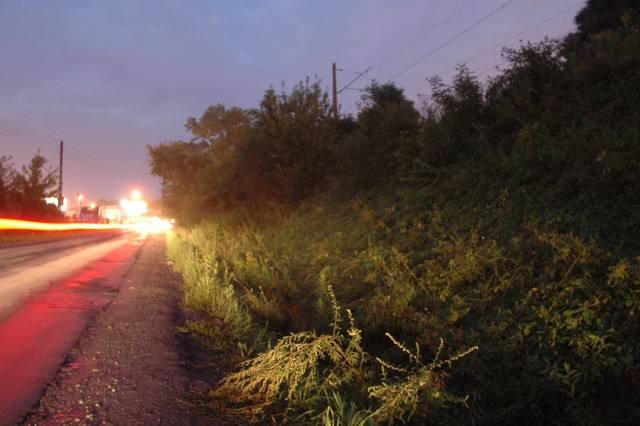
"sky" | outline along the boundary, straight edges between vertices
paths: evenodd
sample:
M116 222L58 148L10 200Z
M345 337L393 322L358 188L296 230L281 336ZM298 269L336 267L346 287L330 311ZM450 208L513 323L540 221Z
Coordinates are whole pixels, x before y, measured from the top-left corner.
M571 0L107 0L1 0L0 11L0 156L11 156L14 168L19 170L38 153L45 156L51 169L59 167L60 141L64 141L62 170L63 193L73 207L81 193L85 201L119 200L138 188L148 200L160 198L160 179L151 175L147 145L191 139L184 126L189 117L200 117L209 105L223 104L227 107L256 108L269 87L288 92L299 82L310 78L332 93L332 66L335 62L340 114L357 116L361 91L373 82L394 82L417 107L429 99L430 88L427 78L438 76L449 83L459 64L466 64L482 83L506 66L501 55L503 47L517 48L522 42L537 42L546 37L559 38L575 30L574 17L587 1Z

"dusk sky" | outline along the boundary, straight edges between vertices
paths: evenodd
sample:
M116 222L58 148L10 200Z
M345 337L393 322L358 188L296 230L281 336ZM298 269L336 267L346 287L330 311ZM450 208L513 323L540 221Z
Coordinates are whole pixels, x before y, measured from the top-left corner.
M339 91L366 69L370 70L338 95L341 113L356 115L360 91L374 80L383 83L394 81L418 107L429 94L428 77L438 76L449 83L457 65L465 62L482 83L497 73L495 67L502 65L501 47L518 47L521 41L539 41L545 37L558 38L575 29L573 19L586 1L566 0L230 0L59 0L1 0L0 7L0 156L11 156L14 168L19 169L40 150L53 169L59 165L59 142L64 140L63 193L74 206L76 194L82 193L87 201L116 200L126 196L137 187L149 198L160 197L160 179L151 176L146 145L190 138L183 128L189 116L200 117L208 106L221 103L228 107L256 108L269 86L289 92L294 85L308 77L319 80L329 93L332 85L331 63L337 63Z

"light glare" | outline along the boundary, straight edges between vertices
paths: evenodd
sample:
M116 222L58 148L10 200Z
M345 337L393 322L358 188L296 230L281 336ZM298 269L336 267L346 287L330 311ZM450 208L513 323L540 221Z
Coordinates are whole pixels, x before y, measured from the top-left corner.
M64 223L51 223L27 221L14 219L0 218L0 230L17 230L40 231L58 231L81 230L100 230L117 229L135 231L146 234L163 232L169 230L172 226L168 221L155 217L151 217L137 224L104 224L76 222Z

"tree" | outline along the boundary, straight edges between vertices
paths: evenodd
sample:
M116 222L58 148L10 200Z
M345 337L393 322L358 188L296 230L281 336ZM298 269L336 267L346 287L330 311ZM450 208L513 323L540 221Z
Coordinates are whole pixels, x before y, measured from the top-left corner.
M309 197L325 186L329 175L333 172L336 135L335 123L332 117L328 93L322 90L319 81L311 82L307 79L295 85L290 94L283 93L277 94L273 88L267 90L260 104L250 140L242 154L242 160L246 167L250 165L252 169L244 168L244 174L253 183L249 190L255 197L288 203L297 203Z
M452 85L445 84L439 77L430 78L433 103L428 106L423 127L421 154L422 161L427 164L438 166L444 165L456 159L459 154L466 151L473 151L477 153L476 147L482 135L481 130L486 121L486 113L483 90L477 79L466 66L462 65L458 69Z
M340 172L349 185L357 189L370 187L394 179L398 173L410 168L417 151L416 140L420 126L420 116L413 103L405 97L404 91L391 82L381 85L374 81L366 90L362 98L361 110L357 117L358 131L349 133L342 142L340 156Z
M205 143L176 141L174 142L162 143L156 146L147 146L151 161L151 171L152 175L160 177L162 181L162 191L163 205L167 213L177 218L188 221L197 220L202 214L202 208L193 195L193 189L199 185L197 178L198 174L206 163L206 152L209 146Z
M41 219L59 217L60 213L55 206L46 203L45 198L52 197L57 194L56 190L58 186L58 173L57 169L46 168L47 159L39 153L34 156L29 164L22 167L21 173L16 173L13 180L12 185L16 195L17 200L15 200L20 207L22 217L32 219Z
M13 189L11 185L14 178L15 172L11 163L11 157L3 156L0 159L0 213L7 215L10 204L10 200L16 196L13 194Z
M203 154L205 161L195 177L200 184L193 187L192 191L201 204L201 208L207 212L219 212L234 208L245 197L246 191L245 179L239 173L241 160L239 154L246 143L251 126L255 120L256 112L252 110L244 110L238 107L226 108L222 103L208 108L200 119L189 118L185 127L194 135L192 142L198 142L209 145Z
M492 137L498 139L504 139L508 146L512 144L523 126L536 121L546 121L552 124L558 112L556 108L565 106L562 99L563 91L563 86L566 81L563 69L564 59L561 55L559 42L553 40L546 39L538 43L525 43L518 49L503 49L503 56L509 64L503 73L490 81L486 93L487 113L489 118L493 123L494 133Z
M640 13L640 3L636 0L589 0L583 9L576 15L575 20L578 27L578 33L580 38L584 40L593 34L606 30L614 30L622 25L621 21L624 13L629 12L633 16L638 17Z
M366 90L362 97L363 107L358 116L359 127L372 141L377 152L390 161L384 169L389 167L393 170L398 167L393 160L394 155L401 146L402 139L413 139L419 132L419 112L414 108L414 103L405 97L404 90L391 83L380 85L374 81Z
M194 137L191 142L205 142L212 146L216 144L230 146L236 144L242 139L244 133L252 121L253 112L234 107L227 109L222 103L208 107L199 120L194 117L189 117L185 126L186 130L192 133Z

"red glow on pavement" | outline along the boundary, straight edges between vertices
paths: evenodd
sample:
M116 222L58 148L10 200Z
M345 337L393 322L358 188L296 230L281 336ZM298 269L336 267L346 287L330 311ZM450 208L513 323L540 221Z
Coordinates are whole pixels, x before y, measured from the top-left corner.
M126 244L99 260L93 262L72 276L52 284L48 290L34 295L27 304L20 308L11 316L0 322L0 425L20 424L20 420L38 400L44 389L63 363L70 349L98 311L111 302L124 282L124 278L141 246L137 244Z

